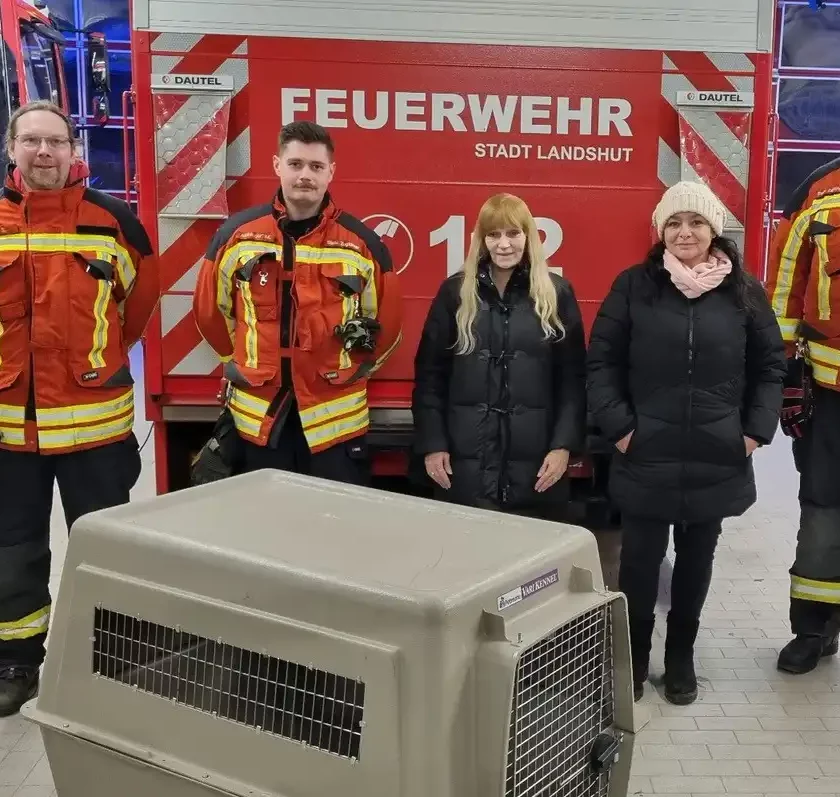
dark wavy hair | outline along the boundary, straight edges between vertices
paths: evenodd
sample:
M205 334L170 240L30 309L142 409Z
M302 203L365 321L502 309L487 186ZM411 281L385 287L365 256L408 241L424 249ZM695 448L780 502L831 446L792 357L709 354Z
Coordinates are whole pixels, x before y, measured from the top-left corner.
M733 240L723 236L717 236L712 239L711 251L719 251L729 259L732 265L732 271L724 280L718 290L726 291L731 293L738 308L750 313L758 307L757 294L764 292L761 284L754 276L744 269L743 262L737 245ZM651 285L651 290L648 297L651 301L659 296L663 287L670 281L664 266L665 243L660 241L651 248L643 264Z

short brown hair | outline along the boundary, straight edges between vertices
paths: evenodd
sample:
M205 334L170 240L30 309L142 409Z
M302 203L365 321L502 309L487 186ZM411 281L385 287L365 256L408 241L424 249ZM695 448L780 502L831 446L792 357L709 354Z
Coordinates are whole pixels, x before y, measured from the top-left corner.
M62 119L66 126L68 135L71 145L76 145L76 140L75 127L71 118L58 106L50 101L42 100L38 100L26 104L18 108L11 116L6 132L5 139L5 145L7 150L11 149L12 142L16 136L17 122L24 115L32 111L47 111L52 113Z
M297 141L306 144L323 144L327 149L331 159L334 155L335 149L333 140L325 128L311 121L296 121L283 126L279 136L279 148L281 152L290 142Z

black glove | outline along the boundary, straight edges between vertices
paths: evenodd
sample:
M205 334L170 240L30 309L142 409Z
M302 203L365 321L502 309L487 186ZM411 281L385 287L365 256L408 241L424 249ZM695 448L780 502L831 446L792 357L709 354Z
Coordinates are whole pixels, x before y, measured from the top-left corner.
M804 430L813 413L812 374L812 369L804 357L798 356L788 360L788 372L783 384L783 400L780 421L782 431L786 436L797 439L803 436Z
M191 462L190 477L191 487L214 482L232 476L238 463L241 445L241 440L235 427L235 423L230 411L227 406L222 412L214 428L212 435Z

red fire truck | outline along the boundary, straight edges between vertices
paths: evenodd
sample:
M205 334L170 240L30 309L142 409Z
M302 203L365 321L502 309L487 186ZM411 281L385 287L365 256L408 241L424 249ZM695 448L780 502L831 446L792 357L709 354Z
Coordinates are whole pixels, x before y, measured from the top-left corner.
M0 28L3 45L0 55L0 130L6 131L10 113L21 104L34 100L51 100L63 108L68 109L67 91L62 64L61 55L64 39L51 22L48 15L24 0L0 0ZM5 151L0 159L5 168Z
M190 310L197 269L212 234L229 214L265 200L277 189L270 162L282 123L309 118L329 128L337 143L337 174L331 190L338 204L366 221L390 246L405 296L404 342L371 386L371 441L379 475L401 478L407 471L414 352L429 303L443 278L460 268L477 210L490 193L504 189L521 194L538 217L549 259L575 286L588 326L617 271L640 259L650 244L650 215L664 187L680 179L704 179L731 211L728 233L743 243L748 264L762 264L771 207L767 189L768 145L772 139L771 82L774 0L650 0L616 0L596 6L521 2L489 11L482 5L433 0L420 4L335 0L326 14L317 3L288 4L259 0L244 4L197 0L134 0L133 55L137 172L141 216L155 237L161 263L163 294L159 312L148 332L145 367L148 417L154 422L158 492L185 487L191 455L204 443L219 411L220 364L197 330ZM603 498L606 453L594 445L588 457L572 464L575 485L596 504Z
M11 114L17 107L30 101L45 100L53 102L69 113L70 109L67 84L62 57L65 39L51 19L46 4L40 0L0 0L0 30L3 46L0 52L0 131L5 132ZM90 82L92 107L89 114L96 124L104 124L109 119L108 94L110 83L106 43L103 35L90 32L87 36L88 58L85 67L85 78ZM0 148L0 167L5 175L6 159L5 148Z

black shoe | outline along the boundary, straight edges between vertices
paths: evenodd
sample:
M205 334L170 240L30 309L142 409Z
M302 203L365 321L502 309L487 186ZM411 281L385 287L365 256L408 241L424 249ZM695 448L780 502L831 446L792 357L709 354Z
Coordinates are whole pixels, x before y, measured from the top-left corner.
M649 664L653 633L655 622L655 615L640 617L631 615L629 619L631 650L631 660L633 676L633 685L634 701L638 702L642 697L644 692L644 684L647 680L649 675Z
M649 674L648 666L644 665L640 672L636 673L634 670L633 690L634 698L634 702L639 702L642 698L644 694L644 683L648 680Z
M699 629L699 620L676 617L672 609L668 617L665 652L664 696L667 701L675 705L688 705L696 701L698 694L697 680L694 665L694 645Z
M782 649L777 662L777 668L782 671L793 674L803 674L814 670L822 658L838 654L838 634L832 637L798 635Z
M667 701L675 705L688 705L696 701L698 694L698 688L693 659L693 650L682 652L671 652L665 659L664 696Z
M7 717L18 713L22 705L37 695L39 682L39 669L31 667L0 666L0 717Z

